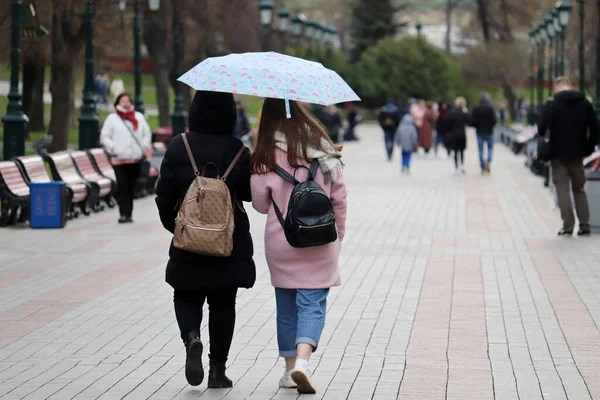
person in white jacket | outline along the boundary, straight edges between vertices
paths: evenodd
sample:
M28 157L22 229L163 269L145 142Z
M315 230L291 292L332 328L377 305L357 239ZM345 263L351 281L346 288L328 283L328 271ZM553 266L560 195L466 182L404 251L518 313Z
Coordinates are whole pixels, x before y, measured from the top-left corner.
M112 82L110 88L110 90L112 98L116 100L117 97L121 94L125 92L124 82L121 78L117 76Z
M132 217L134 191L140 175L141 160L151 155L151 130L143 114L135 111L132 103L131 96L127 93L120 93L115 102L116 112L107 116L101 131L100 140L101 145L107 150L111 157L117 180L117 190L115 195L120 213L119 223L133 223Z

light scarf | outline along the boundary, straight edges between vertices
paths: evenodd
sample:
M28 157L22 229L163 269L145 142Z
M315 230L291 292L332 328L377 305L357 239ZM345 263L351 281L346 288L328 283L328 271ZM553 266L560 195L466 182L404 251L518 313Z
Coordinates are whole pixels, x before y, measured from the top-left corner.
M307 150L307 155L309 159L318 159L320 168L324 175L326 183L333 182L338 178L342 171L344 164L342 160L342 154L338 151L326 140L322 138L321 141L321 145L325 151L320 150L315 146L309 143ZM288 148L285 135L280 132L275 132L275 146L286 153ZM298 156L303 157L300 148Z

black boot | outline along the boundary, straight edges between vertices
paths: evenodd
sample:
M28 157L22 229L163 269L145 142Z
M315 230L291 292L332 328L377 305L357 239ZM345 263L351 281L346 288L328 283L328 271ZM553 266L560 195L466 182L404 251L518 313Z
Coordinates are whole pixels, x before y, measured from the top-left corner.
M187 357L186 355L185 375L187 382L192 386L198 386L203 382L204 376L204 371L202 361L203 346L200 340L199 333L197 332L189 332L185 341Z
M229 388L233 387L233 382L226 376L225 372L226 370L225 363L211 363L209 372L208 383L208 388Z

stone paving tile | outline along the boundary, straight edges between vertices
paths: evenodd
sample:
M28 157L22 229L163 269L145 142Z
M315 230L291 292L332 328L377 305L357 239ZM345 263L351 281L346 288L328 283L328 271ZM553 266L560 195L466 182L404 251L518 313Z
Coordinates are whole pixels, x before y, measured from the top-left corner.
M349 192L348 232L340 260L343 286L332 290L328 303L328 318L319 349L311 361L319 393L313 399L600 399L600 238L563 240L553 236L561 222L549 191L523 167L523 160L499 144L491 177L478 174L476 146L469 145L466 176L454 174L451 160L416 154L411 177L401 177L398 162L384 163L382 138L377 128L366 124L359 129L362 142L345 146ZM207 390L205 384L193 389L186 384L183 372L185 355L172 310L172 292L163 279L170 236L160 228L152 198L136 202L136 225L118 226L114 210L71 221L65 230L45 231L14 228L0 230L0 399L296 399L305 397L276 387L284 366L277 356L275 306L262 244L264 217L249 211L256 243L257 283L253 289L239 291L238 316L228 370L236 385L230 390ZM204 342L209 340L205 321L201 332Z

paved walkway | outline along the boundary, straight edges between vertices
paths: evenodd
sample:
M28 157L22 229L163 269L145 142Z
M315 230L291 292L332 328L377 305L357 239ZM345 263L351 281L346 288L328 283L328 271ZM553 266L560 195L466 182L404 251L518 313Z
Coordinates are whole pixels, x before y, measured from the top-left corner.
M479 176L473 138L467 153L467 176L455 176L450 160L419 156L415 158L412 177L400 176L399 162L385 163L381 134L374 127L362 126L358 132L363 141L345 147L350 204L347 239L341 258L343 286L332 291L322 345L311 362L320 394L306 398L345 399L576 399L600 398L600 237L561 239L554 236L561 223L542 181L525 170L522 160L499 145L492 177ZM160 228L152 198L136 202L135 225L118 227L114 210L75 221L62 231L31 231L24 228L0 230L0 397L8 399L193 399L297 399L296 392L276 388L283 366L276 356L274 301L262 245L263 217L251 212L259 276L255 288L239 293L239 311L229 371L236 384L231 391L187 387L183 373L184 355L172 309L172 292L163 280L169 235ZM209 339L205 325L201 335Z

